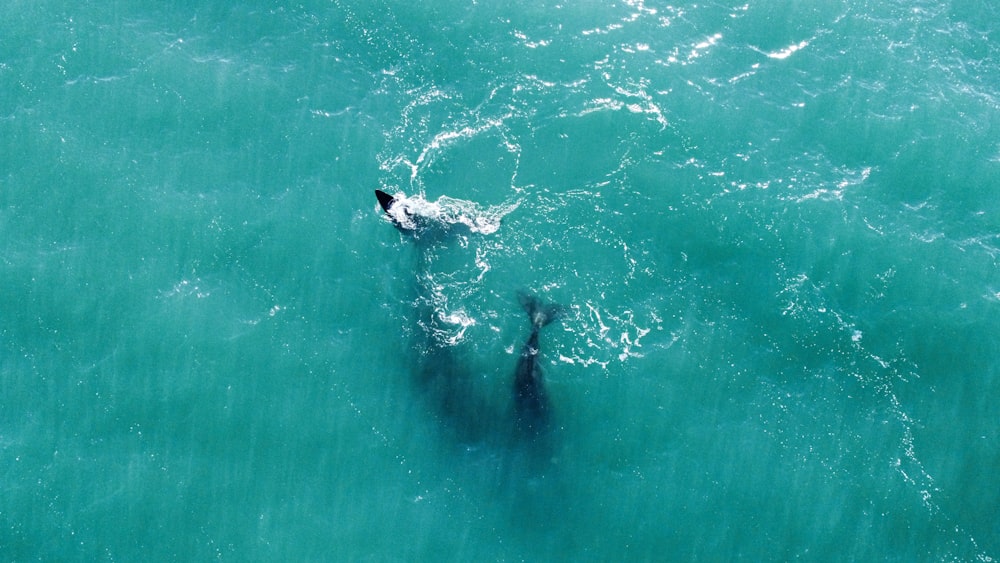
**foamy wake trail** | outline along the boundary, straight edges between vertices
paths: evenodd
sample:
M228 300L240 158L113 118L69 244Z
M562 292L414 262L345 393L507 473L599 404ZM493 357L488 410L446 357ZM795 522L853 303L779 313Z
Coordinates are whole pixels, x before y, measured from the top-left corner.
M497 231L504 216L515 210L520 204L517 202L488 207L484 208L475 202L443 196L432 202L421 195L408 196L400 193L394 195L395 201L388 213L405 229L416 229L423 226L435 224L442 226L464 225L474 232L482 234L491 234Z

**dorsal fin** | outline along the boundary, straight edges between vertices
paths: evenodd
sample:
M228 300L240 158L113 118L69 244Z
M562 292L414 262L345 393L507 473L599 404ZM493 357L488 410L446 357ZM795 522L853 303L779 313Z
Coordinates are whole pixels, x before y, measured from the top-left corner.
M396 201L394 197L380 190L376 189L375 193L380 205L388 215L390 208Z

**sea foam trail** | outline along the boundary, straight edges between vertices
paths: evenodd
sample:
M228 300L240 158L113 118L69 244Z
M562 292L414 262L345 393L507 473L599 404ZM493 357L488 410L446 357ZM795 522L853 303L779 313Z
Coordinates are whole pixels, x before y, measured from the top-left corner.
M519 206L518 202L484 208L476 202L441 195L436 201L429 201L422 195L407 196L398 192L394 197L395 203L386 211L402 228L414 230L423 227L447 227L463 225L473 232L483 234L492 234L500 228L501 220Z

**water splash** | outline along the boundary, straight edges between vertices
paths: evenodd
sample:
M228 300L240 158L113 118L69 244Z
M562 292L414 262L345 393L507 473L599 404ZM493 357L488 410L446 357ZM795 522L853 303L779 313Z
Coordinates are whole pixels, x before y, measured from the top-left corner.
M448 227L463 225L473 232L481 234L492 234L498 230L502 219L520 206L518 201L484 208L475 202L443 196L434 201L429 201L422 195L407 196L401 192L394 195L395 202L388 211L389 215L405 229L414 230L430 226Z

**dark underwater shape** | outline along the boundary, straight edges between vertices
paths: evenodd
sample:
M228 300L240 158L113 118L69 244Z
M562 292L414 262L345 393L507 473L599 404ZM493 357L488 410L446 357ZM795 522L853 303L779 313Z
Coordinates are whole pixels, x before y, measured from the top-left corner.
M514 392L514 400L516 423L519 430L531 434L537 434L546 431L549 427L551 415L551 407L544 387L543 376L539 359L540 350L539 337L540 329L550 323L561 315L562 309L558 305L544 304L535 296L519 291L518 300L527 313L531 324L531 332L521 351L515 371Z

